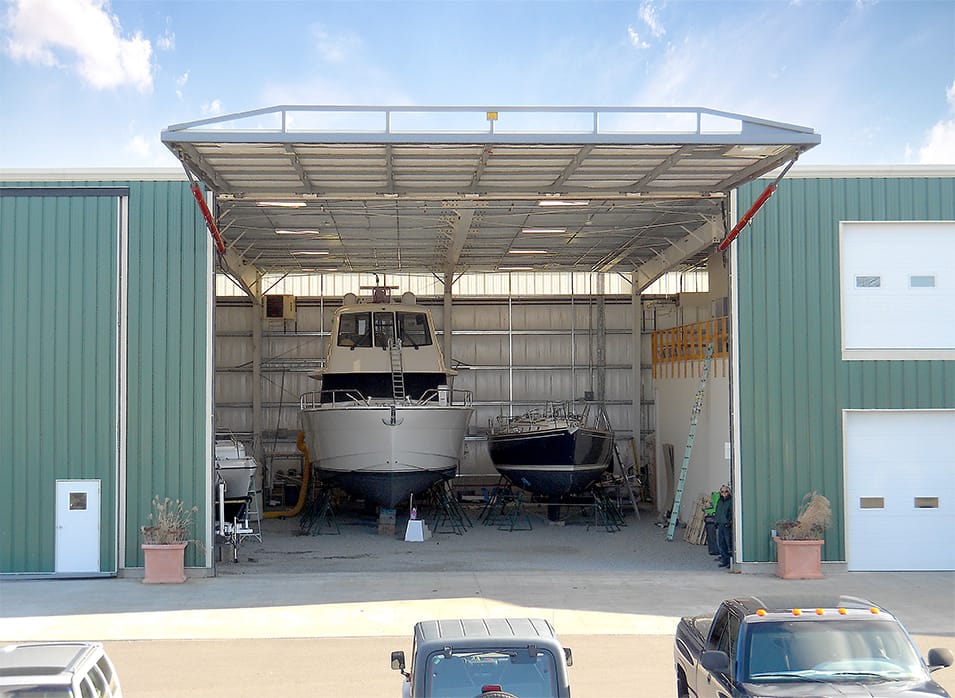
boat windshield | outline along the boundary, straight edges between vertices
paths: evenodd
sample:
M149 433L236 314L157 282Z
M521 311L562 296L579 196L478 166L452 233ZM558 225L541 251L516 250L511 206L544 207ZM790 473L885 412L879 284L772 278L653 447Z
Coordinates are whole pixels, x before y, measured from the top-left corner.
M528 648L508 650L455 650L448 655L443 651L432 654L427 660L428 684L424 695L446 698L473 698L482 694L487 686L499 686L502 691L523 698L547 698L557 695L556 661L549 651L538 648L532 652Z
M345 347L372 347L371 322L371 312L358 312L340 315L339 322L337 345Z
M340 316L337 342L338 346L349 347L374 347L386 348L390 340L395 339L397 326L397 332L403 346L419 347L432 345L432 340L427 313L420 312L396 312L377 311L348 313Z
M813 680L838 681L924 679L926 671L910 640L898 624L889 620L840 619L821 622L790 621L755 623L749 627L743 657L742 677L745 682L759 683Z
M399 333L399 337L403 346L409 346L418 347L431 345L432 341L428 323L427 314L419 312L398 312L397 316Z

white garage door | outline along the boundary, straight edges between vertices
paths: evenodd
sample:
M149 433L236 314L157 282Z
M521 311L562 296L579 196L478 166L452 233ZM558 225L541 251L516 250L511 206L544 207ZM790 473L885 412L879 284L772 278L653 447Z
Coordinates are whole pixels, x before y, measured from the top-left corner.
M955 410L907 411L846 411L845 416L847 559L849 571L918 570L955 570L955 548L951 541L955 521Z

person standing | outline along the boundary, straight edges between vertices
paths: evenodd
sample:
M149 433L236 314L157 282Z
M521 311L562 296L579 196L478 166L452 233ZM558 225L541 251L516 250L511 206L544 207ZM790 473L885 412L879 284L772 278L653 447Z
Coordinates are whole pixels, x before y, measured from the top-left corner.
M733 540L732 527L733 512L732 495L729 485L724 484L719 488L720 497L717 503L714 518L716 526L717 538L720 560L719 568L729 568L730 564Z

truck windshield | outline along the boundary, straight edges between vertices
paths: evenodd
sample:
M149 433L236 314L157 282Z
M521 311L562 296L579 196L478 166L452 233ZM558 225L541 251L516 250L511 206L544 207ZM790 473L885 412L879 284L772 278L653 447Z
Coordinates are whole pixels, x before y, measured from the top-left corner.
M897 623L892 621L840 619L831 620L791 621L753 623L749 625L742 655L742 676L744 681L758 683L813 679L829 681L849 681L924 678L926 673L921 660L908 637Z
M557 695L557 679L555 658L550 652L538 648L533 657L527 648L522 649L454 651L450 654L439 652L430 655L427 661L427 683L425 695L435 698L472 698L481 694L486 686L499 686L502 691L524 698L551 698Z

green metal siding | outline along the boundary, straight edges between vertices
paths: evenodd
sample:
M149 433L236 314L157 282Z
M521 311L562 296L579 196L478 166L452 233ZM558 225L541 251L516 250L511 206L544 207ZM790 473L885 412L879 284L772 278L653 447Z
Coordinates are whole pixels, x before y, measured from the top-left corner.
M738 345L739 439L743 561L772 561L775 556L769 533L776 521L793 518L804 493L815 490L827 496L832 503L834 523L826 535L823 560L846 560L843 467L842 411L846 409L919 409L955 407L955 361L842 361L841 351L839 223L843 221L931 221L955 219L955 178L783 179L776 194L737 240ZM738 190L738 208L743 213L768 184L759 180Z
M138 527L146 522L154 494L198 506L196 537L208 541L208 532L201 528L212 502L206 455L211 439L206 398L212 368L207 365L207 309L211 280L207 263L208 233L186 182L130 182L128 265L127 442L127 471L126 567L143 566ZM205 556L194 546L188 546L186 565L205 566Z
M101 226L80 235L71 228L95 214L78 211L80 199L70 198L66 203L45 199L0 199L0 307L11 331L0 332L0 388L15 398L0 404L0 477L14 486L0 489L0 572L52 572L53 479L109 470L103 484L104 531L103 570L143 566L138 527L146 522L154 494L198 505L196 538L209 543L212 535L205 526L211 504L207 451L211 444L207 398L212 372L208 362L208 307L212 284L208 254L208 233L185 181L82 182L3 182L0 187L117 186L128 187L127 292L126 345L119 350L127 374L120 419L126 428L124 519L116 526L116 370L117 200L109 199L112 237L103 240ZM206 553L190 545L185 564L206 567ZM25 438L31 424L43 431ZM111 439L108 445L101 444L101 430ZM108 430L101 424L108 411ZM64 458L79 465L64 466ZM119 541L111 533L120 528Z
M117 406L116 346L118 197L114 196L0 196L0 317L4 318L0 339L0 444L0 554L0 573L43 573L55 570L55 483L57 479L101 479L100 571L116 570Z

